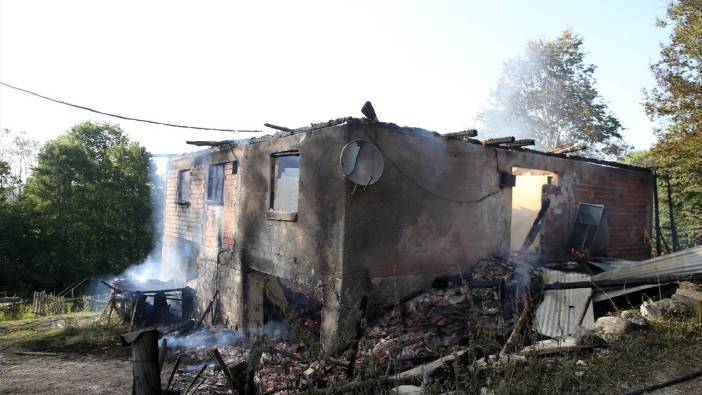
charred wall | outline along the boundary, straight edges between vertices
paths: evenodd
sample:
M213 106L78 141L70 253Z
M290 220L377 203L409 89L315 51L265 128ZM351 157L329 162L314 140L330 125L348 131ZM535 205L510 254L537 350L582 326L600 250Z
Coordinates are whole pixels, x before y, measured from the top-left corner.
M529 152L485 147L466 141L449 140L429 132L380 124L376 126L356 124L349 137L363 139L377 144L386 160L382 178L374 185L348 198L345 227L342 287L350 296L342 316L353 322L355 304L363 294L368 296L373 305L392 303L412 292L429 286L435 277L469 272L479 259L489 255L509 256L512 187L500 188L500 172L511 173L513 167L538 169L556 173L558 184L544 186L544 195L551 200L542 231L541 250L543 257L557 259L566 257L568 240L579 203L605 204L607 210L610 235L609 256L632 259L648 257L650 249L649 242L653 177L650 172L641 169L633 170Z
M218 290L217 319L231 326L254 325L263 322L262 303L266 278L286 279L322 294L322 341L330 350L352 338L361 296L366 295L373 306L390 303L412 292L429 286L435 277L469 272L479 259L489 255L509 255L512 188L500 186L500 172L510 173L513 167L547 170L558 175L558 184L546 187L545 192L552 202L545 218L541 243L542 253L548 257L562 257L579 202L606 204L608 212L611 257L636 258L647 256L649 247L645 232L650 232L652 175L648 172L613 167L520 151L509 151L456 140L449 140L430 132L387 124L356 121L347 124L303 133L278 135L183 156L171 162L166 202L164 263L170 259L171 271L186 261L182 250L194 250L197 272L195 287L201 312ZM372 186L357 188L343 177L338 158L345 143L359 138L374 143L382 152L385 169L381 179ZM295 215L270 209L276 154L292 152L299 156L299 193ZM209 165L225 164L223 204L211 204L207 199ZM178 171L190 171L190 204L177 203Z
M261 308L265 275L286 279L309 288L317 289L325 298L322 331L330 338L336 330L337 282L334 278L341 253L345 207L345 180L338 170L338 154L348 138L345 126L299 134L267 137L237 145L186 155L172 162L169 171L169 188L167 192L166 247L164 258L168 257L170 270L176 271L187 260L177 253L185 243L197 243L196 261L198 272L196 283L198 306L202 312L215 292L220 291L217 306L218 320L232 326L261 325L263 317ZM271 201L276 155L290 153L299 155L299 190L295 213L272 210ZM224 195L223 204L211 204L207 199L209 165L225 163ZM190 175L190 198L188 204L177 202L179 171L188 171Z

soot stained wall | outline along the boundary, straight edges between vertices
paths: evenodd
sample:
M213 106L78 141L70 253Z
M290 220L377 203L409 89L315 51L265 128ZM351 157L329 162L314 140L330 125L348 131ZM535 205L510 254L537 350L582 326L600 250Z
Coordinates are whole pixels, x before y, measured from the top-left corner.
M351 339L361 298L365 295L375 307L429 286L435 277L469 271L479 259L489 255L509 255L512 189L499 187L500 172L511 172L512 166L553 171L558 174L558 185L547 187L545 193L552 201L543 226L542 253L548 257L562 256L579 202L600 203L608 206L611 256L629 258L646 257L649 246L645 235L650 229L652 175L644 171L628 170L525 152L503 150L455 140L448 140L429 132L387 124L356 121L341 126L259 140L182 156L171 164L169 175L164 260L186 239L198 244L196 290L201 311L218 289L217 318L234 327L261 323L261 274L283 278L319 291L323 295L322 342L330 350ZM384 155L384 173L375 185L353 191L353 185L343 177L338 158L345 143L361 138L377 145ZM274 154L293 150L300 153L299 197L297 219L269 211ZM208 165L225 162L224 204L215 207L206 201ZM178 170L191 169L191 201L189 206L175 204Z

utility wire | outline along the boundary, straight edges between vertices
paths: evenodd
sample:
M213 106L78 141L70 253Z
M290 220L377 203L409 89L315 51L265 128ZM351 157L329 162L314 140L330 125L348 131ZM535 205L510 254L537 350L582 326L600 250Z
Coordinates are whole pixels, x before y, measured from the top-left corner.
M195 126L177 124L155 121L131 117L106 112L80 105L70 103L60 100L48 97L31 91L8 84L0 81L0 85L38 97L46 100L65 105L100 114L121 119L132 121L147 123L171 127L190 129L229 132L257 132L250 130L241 130L221 128L215 128Z

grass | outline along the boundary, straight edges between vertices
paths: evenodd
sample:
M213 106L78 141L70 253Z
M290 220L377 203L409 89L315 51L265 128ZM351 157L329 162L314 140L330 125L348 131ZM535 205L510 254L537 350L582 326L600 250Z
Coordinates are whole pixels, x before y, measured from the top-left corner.
M120 334L127 332L128 328L121 323L113 322L109 324L96 322L100 313L90 312L82 312L56 316L0 322L0 349L21 350L64 353L124 353L118 345Z
M557 357L530 357L524 363L511 364L499 369L494 369L477 374L469 371L464 364L445 375L442 383L434 382L430 392L460 389L470 393L480 393L483 387L497 394L607 394L627 392L633 389L667 380L685 374L702 366L702 323L696 319L679 318L653 322L647 329L628 333L609 343L609 347L594 352L564 355Z

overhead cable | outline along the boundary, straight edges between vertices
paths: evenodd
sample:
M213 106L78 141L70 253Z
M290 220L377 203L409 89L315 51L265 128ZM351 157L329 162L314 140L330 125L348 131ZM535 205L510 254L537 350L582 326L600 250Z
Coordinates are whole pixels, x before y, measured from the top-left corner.
M235 129L206 127L186 125L163 122L149 120L137 118L101 111L88 107L67 102L42 95L29 90L14 86L0 81L0 85L38 97L49 101L73 107L99 114L126 120L147 123L171 127L190 129L213 131L232 132L255 132L257 131Z

